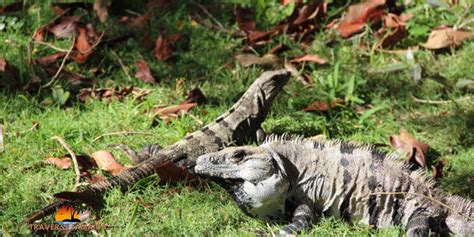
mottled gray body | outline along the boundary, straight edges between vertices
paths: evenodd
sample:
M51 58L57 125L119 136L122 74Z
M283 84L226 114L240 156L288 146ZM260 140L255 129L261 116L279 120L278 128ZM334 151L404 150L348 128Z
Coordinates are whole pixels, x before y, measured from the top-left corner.
M369 146L363 146L345 142L321 141L308 141L297 138L288 140L284 138L273 137L259 147L246 146L242 147L230 147L218 152L199 157L195 169L197 173L215 180L221 184L231 195L244 212L252 216L270 219L290 219L291 223L282 230L283 233L297 232L310 227L311 223L322 214L337 217L353 222L362 222L377 227L400 225L406 227L408 236L425 236L431 233L445 234L450 232L463 236L474 236L474 207L471 201L457 197L443 195L433 184L431 180L419 171L412 171L393 154L380 153Z
M123 172L104 181L92 184L78 192L63 192L55 195L56 198L73 201L86 203L94 207L99 207L101 204L101 197L103 193L112 187L117 187L126 188L143 178L152 175L157 167L167 161L176 162L182 166L193 165L198 156L207 153L217 151L231 144L239 144L257 138L258 130L261 129L260 125L264 121L274 99L279 92L289 79L290 73L285 70L278 70L264 73L257 79L234 105L226 112L220 116L213 122L199 130L188 135L176 143L164 149L157 149L149 148L150 157L148 157L135 166ZM57 206L61 205L63 201L59 201L50 205L38 212L34 213L27 218L26 222L31 222L53 211Z

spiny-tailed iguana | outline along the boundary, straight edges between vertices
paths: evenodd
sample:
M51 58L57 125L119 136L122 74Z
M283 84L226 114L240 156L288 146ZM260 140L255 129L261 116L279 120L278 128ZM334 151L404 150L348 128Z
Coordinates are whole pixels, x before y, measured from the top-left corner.
M255 81L236 103L231 108L208 125L199 130L188 135L176 143L166 148L156 151L150 158L143 161L137 165L117 175L100 182L92 184L78 192L64 192L54 195L61 200L53 203L39 211L32 214L26 219L27 224L52 213L59 206L65 203L66 200L86 203L93 207L100 207L101 203L101 197L104 192L113 187L117 187L126 188L143 178L153 174L155 168L166 161L174 162L184 166L189 164L193 164L198 156L207 153L217 151L231 144L241 144L253 139L257 139L258 131L262 122L264 121L274 99L279 92L289 79L290 73L285 70L279 70L264 73Z
M474 236L474 202L460 197L444 195L434 185L433 181L420 171L410 171L408 165L400 161L395 153L385 154L369 146L337 141L312 141L295 138L271 136L260 146L229 147L217 152L200 156L196 162L195 170L197 174L215 181L225 189L247 215L264 219L292 221L281 230L281 234L297 233L310 227L321 214L337 217L354 222L360 221L376 227L384 227L392 225L404 225L408 236L426 236L430 233L446 234L450 232L462 236Z

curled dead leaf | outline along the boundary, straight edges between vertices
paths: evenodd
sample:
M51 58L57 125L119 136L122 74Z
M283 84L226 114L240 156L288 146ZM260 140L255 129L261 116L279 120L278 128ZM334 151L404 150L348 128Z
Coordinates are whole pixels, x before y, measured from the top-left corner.
M248 67L252 65L274 65L278 63L279 62L279 58L275 55L271 54L267 54L261 57L251 54L241 54L236 56L236 60L245 67Z
M52 164L56 166L57 168L62 169L66 169L70 168L71 164L71 158L67 157L63 158L59 158L51 157L45 160L48 164Z
M118 174L127 169L129 169L116 161L114 157L110 152L103 150L100 151L97 151L91 154L92 160L93 158L99 168L100 169L109 172L114 175Z
M291 63L310 62L313 62L322 65L327 63L326 60L323 59L317 55L313 54L307 54L309 55L305 55L298 57L296 57L290 60Z
M143 81L151 84L155 84L156 82L155 78L152 75L149 67L146 61L142 60L137 60L135 64L136 64L137 70L135 77Z
M344 17L340 22L336 29L341 36L341 37L345 38L349 37L358 32L362 30L366 23L370 21L379 21L382 17L384 13L383 7L385 6L385 0L366 0L366 1L350 6L347 13Z
M402 128L399 136L395 135L390 135L390 143L393 148L398 150L408 155L406 157L408 161L414 161L422 167L426 167L427 162L426 157L429 147L428 145L420 141L415 138L404 129Z
M172 48L174 44L181 36L180 34L167 35L162 32L161 32L159 37L157 39L155 44L154 55L157 59L161 61L165 61L171 57L172 55Z
M192 108L198 105L196 104L198 103L181 103L183 104L169 106L167 107L154 107L152 108L152 112L154 115L167 122L174 118L178 117L183 113L187 112Z
M454 30L453 28L444 28L432 30L428 39L425 43L421 44L422 47L430 49L439 49L449 47L456 47L461 45L463 41L468 40L474 38L474 32L470 32L458 30Z
M323 101L315 101L313 102L304 109L302 110L306 112L321 111L328 111L330 107L331 109L334 108L339 105L344 105L346 101L342 100L332 100L334 101L330 101L329 106L328 106L327 102Z

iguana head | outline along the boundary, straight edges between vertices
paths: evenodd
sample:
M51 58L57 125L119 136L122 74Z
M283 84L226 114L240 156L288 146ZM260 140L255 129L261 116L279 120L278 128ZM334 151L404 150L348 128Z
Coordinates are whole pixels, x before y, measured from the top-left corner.
M204 155L199 157L196 162L195 171L198 174L211 179L221 185L231 196L242 210L249 216L267 219L275 219L282 215L284 210L284 202L289 185L282 161L274 152L263 147L243 146L239 147L229 147L217 152Z

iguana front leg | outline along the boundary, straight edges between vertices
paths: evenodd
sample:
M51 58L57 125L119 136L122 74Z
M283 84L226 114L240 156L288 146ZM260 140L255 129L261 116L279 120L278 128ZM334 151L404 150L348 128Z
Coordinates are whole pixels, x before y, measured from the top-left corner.
M295 210L293 214L292 221L292 222L280 230L279 234L281 235L285 235L296 234L308 229L312 226L315 216L313 209L306 204L300 204Z

